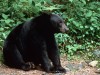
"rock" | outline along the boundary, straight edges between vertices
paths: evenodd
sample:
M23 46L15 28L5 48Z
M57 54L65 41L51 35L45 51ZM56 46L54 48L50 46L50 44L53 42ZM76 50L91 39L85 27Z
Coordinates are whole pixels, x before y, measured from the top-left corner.
M98 57L100 57L100 50L98 49L96 50L94 50L93 53L95 55Z
M66 70L70 71L74 71L79 70L85 67L85 64L83 62L78 64L68 63L66 67L69 68Z
M48 73L44 73L41 75L50 75Z
M66 68L66 72L70 72L71 70L70 69L66 67L65 70Z
M66 67L71 71L74 70L74 66L73 68L74 64L70 63L68 63Z
M98 61L93 61L89 63L89 66L94 67L98 64Z
M100 74L100 68L95 71L95 72L99 74Z
M85 67L83 65L81 62L79 65L78 63L78 68L79 70Z

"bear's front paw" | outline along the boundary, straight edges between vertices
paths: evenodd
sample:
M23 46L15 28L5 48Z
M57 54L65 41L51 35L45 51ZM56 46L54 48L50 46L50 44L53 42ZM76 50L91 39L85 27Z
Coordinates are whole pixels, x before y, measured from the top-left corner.
M65 69L62 67L53 67L51 70L51 72L56 73L66 73L66 69Z
M32 63L29 62L24 64L20 67L25 71L28 71L32 69L34 67Z

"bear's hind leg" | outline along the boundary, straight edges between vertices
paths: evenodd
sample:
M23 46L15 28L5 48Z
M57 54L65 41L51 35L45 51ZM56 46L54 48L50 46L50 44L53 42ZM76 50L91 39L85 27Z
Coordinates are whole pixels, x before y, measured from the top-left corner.
M14 68L22 69L23 70L27 71L31 69L31 68L30 64L24 62L23 58L16 45L12 44L9 45L5 47L4 47L3 51L4 59L4 63L8 66Z

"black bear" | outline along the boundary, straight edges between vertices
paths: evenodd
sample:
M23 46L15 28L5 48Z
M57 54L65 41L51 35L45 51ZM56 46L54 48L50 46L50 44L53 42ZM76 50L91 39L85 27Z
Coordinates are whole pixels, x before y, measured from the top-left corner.
M39 16L23 23L14 28L8 36L5 41L3 49L4 61L4 63L10 67L21 69L27 71L31 69L32 69L31 64L28 63L31 62L36 66L40 65L43 70L47 72L66 72L66 71L61 65L60 61L59 50L56 43L54 35L56 33L61 33L59 32L65 33L63 32L68 32L69 29L68 29L64 23L63 19L59 16L55 14L50 14L44 13Z

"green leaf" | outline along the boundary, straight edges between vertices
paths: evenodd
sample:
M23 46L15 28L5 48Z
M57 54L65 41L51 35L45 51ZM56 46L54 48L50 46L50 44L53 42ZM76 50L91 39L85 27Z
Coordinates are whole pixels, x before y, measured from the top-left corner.
M100 8L98 8L96 9L100 11Z
M46 2L50 4L51 2L51 0L45 0Z
M92 13L92 11L90 10L86 13L86 17L91 17Z
M3 38L5 39L6 38L6 34L4 32L3 34Z
M3 31L4 29L5 28L0 28L0 31Z
M5 19L9 18L8 17L8 15L2 14L2 17Z
M13 20L9 19L8 19L4 21L8 24L11 22L15 22Z
M89 34L88 30L86 33L87 34Z
M73 2L73 0L68 0L71 2Z
M85 28L82 26L80 26L80 28Z
M85 28L89 28L89 26L85 26Z
M35 2L32 0L28 0L29 4L30 5L31 5L35 6Z
M90 30L94 30L94 28L92 27L90 27Z
M5 23L9 24L10 22L10 20L5 20Z
M51 11L56 9L60 9L60 8L52 6L48 7L43 7L43 10L50 10Z
M79 23L77 21L73 21L73 23L75 26L79 26Z
M65 20L67 17L67 15L62 15L62 16Z
M32 4L32 0L28 0L29 4L31 5Z
M97 22L97 17L91 17L90 22Z
M86 1L84 0L80 0L85 4L86 4Z

